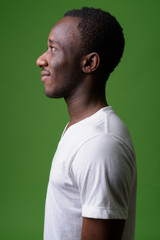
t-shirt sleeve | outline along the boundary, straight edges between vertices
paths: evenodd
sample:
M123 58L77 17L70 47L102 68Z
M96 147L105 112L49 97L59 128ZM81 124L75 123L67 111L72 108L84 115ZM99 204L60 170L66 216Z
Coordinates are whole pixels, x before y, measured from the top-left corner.
M127 219L128 215L128 208L130 193L131 186L134 173L134 163L132 154L129 148L120 140L113 136L100 135L93 138L85 142L79 149L72 163L71 169L72 175L77 186L79 190L80 195L80 199L82 207L82 216L84 217L106 219Z

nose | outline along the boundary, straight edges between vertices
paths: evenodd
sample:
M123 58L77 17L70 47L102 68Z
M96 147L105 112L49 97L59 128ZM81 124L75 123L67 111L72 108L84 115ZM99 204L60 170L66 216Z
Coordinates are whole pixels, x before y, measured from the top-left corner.
M48 63L46 58L45 53L39 57L36 62L37 66L41 68L45 66L48 66Z

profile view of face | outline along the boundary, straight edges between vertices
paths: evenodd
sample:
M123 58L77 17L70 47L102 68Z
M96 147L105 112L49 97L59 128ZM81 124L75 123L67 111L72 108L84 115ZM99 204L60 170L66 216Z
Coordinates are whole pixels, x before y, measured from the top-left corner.
M79 18L75 17L64 17L59 22L55 24L50 33L48 39L48 47L47 51L42 54L37 60L37 66L43 70L41 72L42 76L41 80L44 85L44 89L46 96L53 98L67 97L71 95L75 89L78 83L78 79L80 79L82 72L80 64L80 57L78 53L80 46L80 34L78 31L77 26L79 22Z

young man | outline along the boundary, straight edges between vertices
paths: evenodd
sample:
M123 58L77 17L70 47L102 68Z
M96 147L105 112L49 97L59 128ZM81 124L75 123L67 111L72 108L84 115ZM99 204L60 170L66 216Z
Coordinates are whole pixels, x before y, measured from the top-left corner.
M48 42L48 50L41 56L37 59L37 65L42 69L41 73L46 95L51 98L64 98L67 104L70 117L70 121L67 125L63 133L53 160L50 175L47 192L45 215L44 240L134 240L135 224L136 188L136 163L134 150L130 136L126 126L115 113L111 106L108 106L105 96L105 84L110 74L118 64L122 55L124 46L124 37L121 27L115 18L108 13L99 9L89 8L86 7L79 10L72 10L66 13L62 19L53 27L49 35Z

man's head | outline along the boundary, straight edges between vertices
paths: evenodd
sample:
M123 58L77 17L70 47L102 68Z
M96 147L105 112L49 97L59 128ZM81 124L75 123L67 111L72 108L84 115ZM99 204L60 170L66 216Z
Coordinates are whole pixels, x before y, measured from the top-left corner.
M124 39L122 29L116 19L108 13L99 9L89 8L86 7L79 10L72 10L67 12L64 16L52 29L49 35L48 42L48 50L41 56L37 59L37 65L42 68L42 80L45 86L45 94L49 97L59 98L60 97L70 97L79 87L82 89L86 88L87 81L83 81L87 78L98 78L97 84L102 84L104 86L105 81L108 79L109 75L114 69L119 62L123 52L124 44Z

